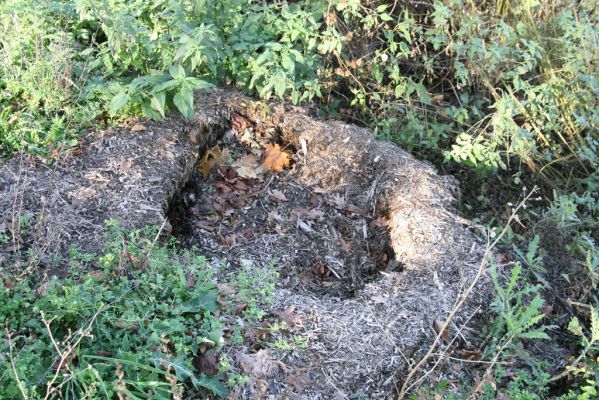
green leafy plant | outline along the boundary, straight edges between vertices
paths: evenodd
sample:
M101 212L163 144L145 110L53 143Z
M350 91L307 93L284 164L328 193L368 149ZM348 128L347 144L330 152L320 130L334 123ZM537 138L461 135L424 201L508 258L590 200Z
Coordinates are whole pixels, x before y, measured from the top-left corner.
M9 287L2 284L0 318L5 335L1 343L2 353L8 355L0 361L3 371L0 375L2 398L36 398L76 393L78 397L111 398L120 395L136 398L170 398L191 388L226 397L225 385L217 378L199 374L193 366L193 359L203 351L215 351L222 345L222 328L216 315L218 290L211 281L210 273L203 258L191 252L178 253L167 247L152 247L147 233L132 233L126 238L113 224L113 238L102 258L103 269L59 281L54 279L48 283L44 293L39 297L30 286L34 282L25 282Z

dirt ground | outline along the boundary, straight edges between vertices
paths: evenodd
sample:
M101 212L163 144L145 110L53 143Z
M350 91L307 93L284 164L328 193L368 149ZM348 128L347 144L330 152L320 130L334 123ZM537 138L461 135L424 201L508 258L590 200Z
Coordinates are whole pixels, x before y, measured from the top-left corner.
M433 341L435 324L444 320L465 288L475 278L484 246L472 232L473 225L455 214L460 191L453 178L439 176L430 164L418 161L393 144L375 141L369 130L333 121L320 121L305 109L274 103L255 102L231 91L216 90L196 96L197 114L192 124L173 119L157 123L134 121L116 130L90 135L79 150L50 166L22 157L3 165L0 174L0 232L13 237L11 245L0 248L0 264L9 265L18 249L32 248L50 274L60 270L60 253L76 240L85 250L99 250L103 219L115 218L128 228L163 224L166 231L176 236L183 247L196 246L215 269L215 278L220 284L245 265L270 266L279 274L270 316L286 325L283 334L289 344L300 341L303 345L265 347L262 341L251 337L244 345L226 346L223 351L234 370L249 376L249 381L235 390L230 398L282 398L297 399L394 398L407 372ZM449 326L456 351L471 349L488 292L487 279L482 281ZM18 216L25 214L30 222L26 232L19 228Z

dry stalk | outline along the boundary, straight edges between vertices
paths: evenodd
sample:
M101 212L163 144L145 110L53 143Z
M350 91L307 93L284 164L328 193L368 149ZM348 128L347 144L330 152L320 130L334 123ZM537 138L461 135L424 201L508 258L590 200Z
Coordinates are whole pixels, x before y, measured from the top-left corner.
M482 387L484 383L488 380L494 367L498 362L497 360L507 346L511 344L512 340L515 338L513 334L508 341L498 350L485 371L481 380L477 384L468 399L475 400L478 393Z
M13 346L11 338L11 333L6 330L6 335L8 340L9 346L9 357L11 365L12 370L13 372L20 392L23 397L23 399L28 400L28 397L22 382L18 375L18 374L14 360L13 353Z
M436 348L440 343L444 333L452 321L474 289L485 271L493 250L508 231L513 222L518 220L517 213L537 190L535 186L518 204L512 211L508 220L504 228L495 238L491 243L490 240L491 235L487 232L487 244L476 274L469 287L457 296L456 302L438 333L428 351L414 367L410 370L403 383L402 387L398 396L398 400L404 399L406 394L413 388L418 381L410 384L414 376L429 360L435 353Z
M47 383L46 396L45 394L44 400L48 400L56 390L53 386L65 364L68 360L70 356L78 347L83 338L90 335L91 327L100 313L103 311L104 307L100 307L96 312L89 320L86 327L81 328L75 333L76 340L68 345L65 350L61 352L58 348L52 334L50 327L50 322L46 321L42 312L42 318L47 328L48 333L60 356L60 360L56 368L56 372L50 382Z

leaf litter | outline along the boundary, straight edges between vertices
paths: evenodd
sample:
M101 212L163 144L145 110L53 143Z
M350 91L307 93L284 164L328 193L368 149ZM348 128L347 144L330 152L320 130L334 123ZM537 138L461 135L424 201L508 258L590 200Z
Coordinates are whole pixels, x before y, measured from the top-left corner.
M213 162L207 175L196 174L184 189L195 201L187 205L187 211L171 222L182 247L196 247L208 259L217 282L229 282L242 269L251 274L248 263L278 273L273 305L262 305L266 318L246 326L244 341L232 341L234 330L252 306L247 299L235 299L242 294L219 294L218 303L232 312L221 312L226 343L221 352L231 366L231 373L249 375L249 381L236 387L229 398L340 399L365 395L372 399L394 398L402 377L435 335L433 320L441 320L454 303L462 285L474 276L475 270L468 266L477 264L480 249L455 212L455 192L452 177L440 177L430 165L416 160L393 144L374 141L371 132L357 127L313 118L304 110L277 104L261 115L261 104L237 100L226 92L218 92L218 102L210 98L198 105L198 123L209 125L213 120L229 121L230 125L218 125L224 132L216 148L230 151L228 162ZM484 301L485 288L466 307L468 314ZM464 313L456 316L456 325L472 318ZM224 110L214 105L227 103Z
M224 136L220 143L206 151L199 163L198 172L185 189L190 197L196 200L173 226L183 247L197 246L208 259L221 260L217 273L225 282L248 258L256 265L266 265L273 259L278 260L276 267L284 286L319 296L351 298L387 261L364 236L364 226L369 224L367 216L356 206L346 201L342 194L331 192L318 187L306 187L298 182L292 153L279 143L263 143L239 117L233 122L245 131ZM280 390L299 393L312 386L314 373L303 365L295 365L291 360L289 367L271 357L271 352L260 347L271 337L271 323L283 323L283 330L289 341L301 330L306 316L291 305L280 309L271 308L269 320L261 327L252 328L246 336L249 345L238 346L233 360L241 372L248 374L252 380L249 386L255 395L261 391L276 392ZM218 305L226 306L228 299L235 299L236 290L227 284L219 283ZM248 307L247 303L232 304L233 315L240 316ZM282 377L280 382L264 387L264 381L280 373ZM212 371L209 360L203 357L201 366L203 370ZM370 224L372 228L382 233L383 229ZM272 353L281 356L281 350Z

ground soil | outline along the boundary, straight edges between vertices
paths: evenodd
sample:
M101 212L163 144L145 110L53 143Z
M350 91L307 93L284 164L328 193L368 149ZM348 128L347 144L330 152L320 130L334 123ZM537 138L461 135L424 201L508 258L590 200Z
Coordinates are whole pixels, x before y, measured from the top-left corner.
M158 123L132 121L119 129L90 135L79 150L50 166L24 156L3 165L0 175L0 231L14 239L0 250L0 262L7 268L25 248L35 251L40 267L51 273L60 272L60 257L73 242L89 251L101 252L102 221L113 217L126 226L162 225L164 231L177 237L182 247L195 247L208 258L218 284L225 282L244 265L271 266L279 275L269 316L286 324L282 332L288 343L304 343L284 348L251 338L244 344L225 347L223 352L235 370L251 378L232 393L231 398L341 399L350 397L393 398L407 371L432 342L435 323L444 320L463 291L475 277L484 246L472 232L473 225L455 213L459 190L453 178L439 176L431 165L417 160L393 144L375 141L370 131L338 122L318 120L306 109L253 101L234 92L217 90L197 96L195 120L189 124L176 118ZM484 279L452 322L453 346L472 347L476 331L471 324L479 319L489 293ZM277 148L275 167L265 164L266 148ZM29 215L27 230L19 222L19 215Z

